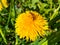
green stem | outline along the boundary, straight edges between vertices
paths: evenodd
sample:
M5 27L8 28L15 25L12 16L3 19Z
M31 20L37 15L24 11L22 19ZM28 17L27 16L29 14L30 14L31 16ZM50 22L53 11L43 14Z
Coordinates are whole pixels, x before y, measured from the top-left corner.
M15 33L16 40L15 45L18 45L18 37ZM15 6L13 7L14 9L14 13L16 19L16 13ZM15 5L15 4L14 0L13 1L13 5Z
M52 0L50 0L50 8L52 11ZM52 15L52 13L50 13L50 18Z
M7 21L7 25L9 24L9 21L10 21L10 13L11 13L11 10L9 11L8 21ZM10 9L11 9L11 6L10 6ZM11 4L10 4L11 5Z
M15 45L19 44L18 43L18 38L16 34L15 38L16 36L16 40Z

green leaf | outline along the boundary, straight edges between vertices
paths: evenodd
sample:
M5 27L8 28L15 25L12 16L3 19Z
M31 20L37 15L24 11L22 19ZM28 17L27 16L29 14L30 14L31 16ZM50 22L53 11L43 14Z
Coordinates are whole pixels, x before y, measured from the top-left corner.
M38 0L32 0L32 4L34 4L40 1Z
M0 29L0 33L5 43L7 44L7 41L3 33L1 27Z
M60 0L58 0L59 5L60 4Z
M60 5L58 8L54 10L54 12L50 18L50 20L54 19L58 14L58 9L59 11Z
M44 39L40 41L38 45L42 45L47 39L45 37Z
M41 44L43 45L48 45L48 40L47 40L43 43Z
M60 42L60 35L59 37L60 33L60 30L59 32L55 32L50 35L46 38L45 38L39 42L39 45L55 45L55 42L56 44L59 40Z

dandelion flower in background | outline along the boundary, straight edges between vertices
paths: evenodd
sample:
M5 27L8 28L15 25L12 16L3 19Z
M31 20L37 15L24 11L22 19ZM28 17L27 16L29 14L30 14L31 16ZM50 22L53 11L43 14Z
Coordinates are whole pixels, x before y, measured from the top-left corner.
M25 13L19 14L17 18L16 19L15 27L17 29L15 30L18 36L19 34L20 38L25 38L25 36L27 41L29 39L33 41L38 37L36 36L42 36L42 37L47 33L44 31L48 29L47 22L48 21L43 18L45 17L43 17L38 13L34 11L26 11Z
M0 5L0 11L2 11L3 7L7 8L8 6L7 0L1 0Z
M2 9L3 8L1 2L0 4L0 12Z
M9 7L8 6L7 0L1 0L2 3L5 8Z

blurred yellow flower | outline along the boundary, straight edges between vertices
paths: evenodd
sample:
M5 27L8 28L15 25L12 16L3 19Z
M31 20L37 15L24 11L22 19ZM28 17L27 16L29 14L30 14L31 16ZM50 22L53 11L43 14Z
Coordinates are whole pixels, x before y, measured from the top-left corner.
M27 41L29 39L33 41L38 37L36 36L44 36L46 34L45 30L48 30L47 20L46 20L38 13L34 11L26 11L25 13L19 14L17 18L16 19L15 28L17 29L15 30L18 36L19 34L20 38L26 38Z
M8 6L7 0L1 0L0 5L0 11L2 11L3 7L7 8Z
M9 7L8 6L7 0L1 0L2 3L5 8Z
M0 12L2 9L3 8L1 2L0 4Z

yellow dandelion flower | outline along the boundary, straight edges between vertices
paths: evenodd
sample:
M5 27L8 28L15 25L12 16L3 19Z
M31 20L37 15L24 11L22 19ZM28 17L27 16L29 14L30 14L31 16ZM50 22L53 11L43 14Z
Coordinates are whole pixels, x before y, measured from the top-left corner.
M18 16L16 19L15 28L17 29L15 30L18 36L19 34L20 38L22 38L26 37L26 40L30 39L30 40L34 41L37 37L38 36L43 36L47 33L44 31L48 29L48 26L45 24L47 24L47 20L46 20L38 13L34 11L26 11L26 13L23 13L19 15Z
M3 8L1 2L0 4L0 12L2 9Z
M5 8L9 7L8 6L7 0L1 0L0 5L0 11L2 11L4 5Z
M7 0L1 0L2 3L5 8L9 7L8 6Z

